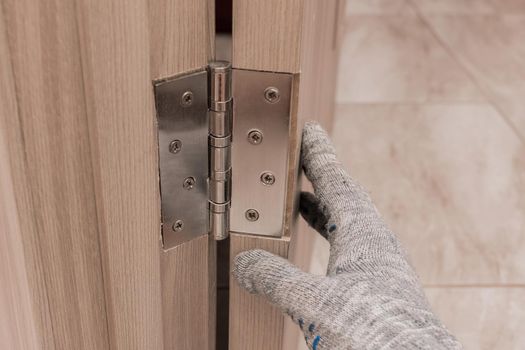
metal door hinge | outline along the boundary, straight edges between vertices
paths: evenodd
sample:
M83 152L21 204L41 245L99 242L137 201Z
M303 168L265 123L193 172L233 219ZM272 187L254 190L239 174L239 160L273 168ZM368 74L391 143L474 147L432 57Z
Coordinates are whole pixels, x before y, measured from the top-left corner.
M217 240L225 239L231 231L259 235L282 236L286 195L290 118L290 102L292 83L292 74L232 69L228 61L211 62L205 69L154 82L154 90L157 114L161 204L161 230L164 249L168 249L205 234L210 234Z

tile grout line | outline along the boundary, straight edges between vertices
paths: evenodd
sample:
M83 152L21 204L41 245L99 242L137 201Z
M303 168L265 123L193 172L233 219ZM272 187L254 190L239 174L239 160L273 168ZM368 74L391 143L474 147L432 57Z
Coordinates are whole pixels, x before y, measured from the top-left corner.
M421 22L426 26L437 41L450 56L463 70L479 90L482 95L487 99L487 104L490 104L496 111L500 117L520 140L522 144L525 144L525 135L522 135L518 128L508 118L496 102L494 103L490 93L480 85L478 79L472 74L471 70L466 67L449 45L444 42L431 24L426 18L418 6L411 0L407 0ZM460 16L469 16L463 14ZM446 16L445 14L440 16Z

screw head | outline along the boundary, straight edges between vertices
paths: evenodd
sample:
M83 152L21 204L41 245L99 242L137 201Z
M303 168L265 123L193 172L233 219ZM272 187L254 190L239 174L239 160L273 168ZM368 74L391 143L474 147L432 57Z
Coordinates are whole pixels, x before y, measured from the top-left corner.
M275 175L270 172L265 172L261 174L260 179L260 180L264 185L268 185L269 186L274 184L275 182Z
M188 177L184 180L183 184L183 188L187 190L190 190L194 188L196 182L194 177Z
M179 140L174 140L170 142L169 146L169 150L171 153L176 154L180 152L182 147L182 142Z
M251 144L256 145L260 144L263 140L263 135L261 131L257 130L253 130L248 133L248 140Z
M248 209L245 213L245 218L249 221L253 222L258 220L259 218L259 214L257 210L253 209Z
M265 89L264 94L266 101L273 104L278 102L280 99L280 93L278 89L274 87L269 87Z
M189 107L193 102L193 94L191 91L188 91L184 92L181 98L181 102L180 102L183 107Z
M172 228L175 232L179 232L183 230L184 226L184 224L182 220L178 220L173 224Z

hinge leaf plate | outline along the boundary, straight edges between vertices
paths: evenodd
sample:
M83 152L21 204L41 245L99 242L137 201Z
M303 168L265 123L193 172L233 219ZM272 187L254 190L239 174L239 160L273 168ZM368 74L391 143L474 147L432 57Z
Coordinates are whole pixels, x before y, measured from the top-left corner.
M161 201L162 231L163 247L167 249L208 233L208 199L207 188L208 166L208 122L207 115L208 105L207 74L206 69L170 79L154 83L155 100L157 112Z
M284 73L266 72L234 69L233 74L234 118L232 152L232 192L230 222L232 232L245 233L268 236L282 236L286 199L290 120L290 109L293 75ZM258 143L250 138L256 131L261 138ZM269 176L269 181L264 181L264 176ZM255 213L255 217L249 217Z
M278 237L283 235L287 190L291 103L293 78L292 74L233 69L228 62L212 62L207 69L160 81L154 83L155 102L157 111L161 205L162 235L164 250L209 233L215 239L225 239L230 231L241 233Z

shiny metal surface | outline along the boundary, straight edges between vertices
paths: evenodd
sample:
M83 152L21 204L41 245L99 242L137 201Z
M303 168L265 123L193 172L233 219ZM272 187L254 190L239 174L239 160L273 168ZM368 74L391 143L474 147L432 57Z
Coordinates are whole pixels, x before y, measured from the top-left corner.
M209 151L208 155L209 159L209 220L210 234L217 240L225 239L229 233L229 221L231 190L231 157L232 107L231 74L231 66L229 62L220 61L210 63L208 67L209 110L208 114L209 118Z
M180 152L181 148L182 148L182 144L180 140L174 140L170 143L169 147L169 151L172 153L176 154L176 153Z
M245 216L248 221L257 221L259 218L259 213L254 209L249 209L245 212Z
M215 62L210 62L208 67L209 73L209 98L212 103L214 101L219 102L225 102L229 101L232 97L231 86L231 64L226 61L213 61Z
M273 185L275 182L275 177L272 173L267 171L267 172L262 173L260 177L261 182L266 185L269 186Z
M256 145L260 144L263 140L263 134L258 130L251 130L248 134L247 138L250 143L254 145Z
M164 248L168 249L192 239L208 233L208 195L207 188L208 166L208 120L207 113L208 107L207 72L203 70L198 72L155 83L154 88L157 113L160 179L162 235ZM178 141L176 146L173 141Z
M280 93L278 89L274 87L269 87L265 89L265 99L270 103L277 103L280 99Z
M232 126L232 117L231 106L232 104L230 99L229 108L225 111L217 111L209 110L209 129L210 135L221 138L227 136L231 134Z
M210 219L210 233L212 237L216 240L222 240L228 237L229 233L230 221L230 203L218 204L211 202L209 203Z
M269 236L281 236L284 222L288 157L290 117L290 105L292 82L292 74L239 70L233 69L234 118L232 146L232 192L230 222L231 231ZM268 172L274 175L274 182L270 187L261 182L261 174ZM255 142L252 141L255 129L260 132ZM278 92L278 98L274 97L273 92ZM268 87L275 89L269 92Z

